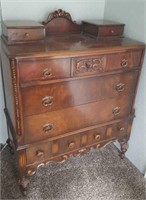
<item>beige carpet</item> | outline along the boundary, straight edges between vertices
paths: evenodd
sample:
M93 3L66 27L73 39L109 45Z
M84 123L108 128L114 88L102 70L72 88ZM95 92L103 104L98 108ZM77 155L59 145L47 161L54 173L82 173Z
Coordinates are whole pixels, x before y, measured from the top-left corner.
M122 160L119 158L117 149L114 145L110 144L98 151L96 150L92 150L84 156L80 157L71 157L69 160L62 164L58 164L54 163L45 167L39 169L35 175L31 177L27 197L22 196L18 186L17 181L18 176L17 171L15 164L15 156L10 155L7 147L2 153L1 158L1 199L34 199L39 200L43 199L54 200L142 200L146 199L146 181L143 176L126 158Z

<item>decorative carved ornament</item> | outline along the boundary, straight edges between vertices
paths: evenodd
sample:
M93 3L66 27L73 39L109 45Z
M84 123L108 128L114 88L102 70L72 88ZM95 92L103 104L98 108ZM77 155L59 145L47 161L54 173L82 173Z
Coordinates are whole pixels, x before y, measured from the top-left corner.
M15 110L16 114L16 118L17 130L16 132L18 136L21 136L21 131L20 114L19 107L18 92L17 83L16 68L16 64L14 59L12 59L11 62L12 77L13 87L14 94L15 106L16 112Z
M65 18L71 21L72 21L71 15L67 12L62 10L63 9L59 9L49 14L47 20L41 24L45 25L52 20L56 18L61 18L59 17L64 18Z
M75 71L76 75L78 73L93 72L99 72L99 73L104 71L105 65L105 59L104 57L100 57L98 58L94 58L84 59L77 61L76 62L75 67Z

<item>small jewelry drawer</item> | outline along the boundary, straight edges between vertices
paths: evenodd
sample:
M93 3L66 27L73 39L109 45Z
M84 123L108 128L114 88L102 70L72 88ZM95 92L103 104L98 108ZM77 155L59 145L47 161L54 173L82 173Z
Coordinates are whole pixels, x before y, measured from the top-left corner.
M33 61L26 61L19 62L19 76L21 83L23 83L33 81L42 81L59 78L63 78L70 77L70 59L66 58L65 59L59 58L61 59L51 59L40 61L41 60Z

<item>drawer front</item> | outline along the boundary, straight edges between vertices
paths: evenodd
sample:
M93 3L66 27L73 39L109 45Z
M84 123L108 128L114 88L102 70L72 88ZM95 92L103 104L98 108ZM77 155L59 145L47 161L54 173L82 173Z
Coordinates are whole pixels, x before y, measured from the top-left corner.
M52 59L41 61L22 62L19 62L19 75L21 83L27 82L30 81L44 80L48 80L52 79L61 78L70 77L70 59L66 59Z
M40 40L44 39L45 35L45 30L40 28L41 29L37 28L39 29L9 29L8 32L8 37L10 41L25 41L36 40Z
M124 71L127 70L131 69L135 67L139 67L141 65L142 51L143 50L132 50L134 51L129 51L126 53L120 53L112 54L108 54L106 58L107 58L106 66L106 70L104 71L106 71L109 72L107 71L119 70L119 69Z
M25 134L24 139L25 143L28 143L37 141L58 135L78 130L87 127L110 121L116 119L122 118L130 114L133 101L133 96L124 95L119 98L101 101L84 105L69 108L62 110L55 111L43 114L30 116L24 118L24 130Z
M73 58L72 61L72 76L81 76L96 75L101 74L105 72L109 72L113 71L120 70L126 71L132 69L136 67L140 67L141 66L141 62L142 56L143 51L141 49L139 50L133 50L125 52L116 53L98 56L90 57L85 57Z
M35 145L27 149L26 150L27 160L27 164L38 163L45 160L49 159L53 159L53 157L59 156L64 154L68 154L70 152L77 151L78 149L78 153L83 153L87 149L93 145L98 145L95 147L99 148L101 143L102 144L104 141L108 141L116 139L127 138L130 134L132 122L132 119L128 120L123 120L117 123L115 123L105 126L103 126L83 132L69 136L65 137L49 142L42 143L38 145Z
M135 92L136 85L139 72L137 71L130 72L124 73L119 74L101 77L88 78L84 79L65 82L51 84L29 87L22 89L22 99L24 99L23 104L22 102L24 116L30 116L30 115L43 113L74 106L85 104L102 100L102 99L115 98L113 97L129 94L131 94Z
M74 135L67 137L65 137L61 139L55 140L51 142L39 144L27 149L26 151L27 157L27 164L28 164L41 161L41 160L45 160L52 157L57 156L57 155L66 153L80 148L80 135L78 134L79 135Z
M90 75L99 74L105 71L106 61L106 56L102 55L102 56L89 57L85 57L73 58L72 61L72 76L85 76Z
M109 26L99 26L98 31L98 36L104 36L102 37L111 36L122 36L123 34L124 26L123 25L115 26L111 26L107 25Z

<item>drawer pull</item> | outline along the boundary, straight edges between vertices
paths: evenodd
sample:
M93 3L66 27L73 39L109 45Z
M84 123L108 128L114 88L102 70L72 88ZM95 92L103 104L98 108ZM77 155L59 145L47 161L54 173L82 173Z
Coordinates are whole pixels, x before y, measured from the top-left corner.
M115 32L113 29L109 31L112 33L113 35Z
M101 136L98 134L96 134L94 138L95 138L96 142L98 140L100 140Z
M68 149L72 149L75 148L75 142L71 142L68 147L70 148Z
M120 114L120 107L116 107L113 109L113 113L116 117L116 115Z
M128 67L128 60L124 59L121 61L121 67L124 69Z
M25 33L25 38L28 38L30 36L29 33Z
M124 90L125 84L124 83L121 83L117 84L115 88L118 92L122 92Z
M53 97L51 96L47 96L43 98L42 101L43 106L47 107L48 106L52 105L53 101Z
M45 68L47 69L44 69L43 73L43 77L46 79L51 77L52 76L52 72L50 68Z
M39 150L37 151L36 152L36 156L40 157L44 155L44 152L40 150Z
M43 130L45 133L49 133L47 132L53 129L53 125L48 123L48 124L43 125Z

